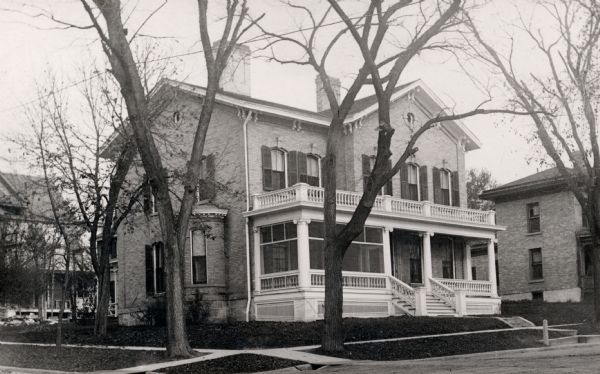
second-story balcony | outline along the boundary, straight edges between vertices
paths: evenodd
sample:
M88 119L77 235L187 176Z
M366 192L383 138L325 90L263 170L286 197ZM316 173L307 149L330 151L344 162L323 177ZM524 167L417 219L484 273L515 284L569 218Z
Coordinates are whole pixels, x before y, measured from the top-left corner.
M410 218L479 226L495 226L495 211L485 211L435 204L428 201L414 201L386 195L377 197L372 210L372 214L378 213L405 218ZM270 212L297 206L302 206L318 208L323 207L324 199L324 189L320 187L314 187L304 183L300 183L285 189L254 195L251 215ZM354 211L360 200L363 193L338 190L336 194L336 202L338 211Z

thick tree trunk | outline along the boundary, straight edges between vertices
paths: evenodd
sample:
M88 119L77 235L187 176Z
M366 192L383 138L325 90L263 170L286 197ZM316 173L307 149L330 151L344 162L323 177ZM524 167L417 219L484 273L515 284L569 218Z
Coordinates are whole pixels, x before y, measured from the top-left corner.
M94 329L95 335L102 336L107 335L107 324L108 312L110 301L110 271L109 266L105 266L102 273L98 276L98 296L97 307L95 313L95 322Z
M343 309L343 279L342 270L343 258L342 251L332 242L326 246L325 253L325 294L324 329L322 341L322 347L325 351L332 352L339 352L344 350Z

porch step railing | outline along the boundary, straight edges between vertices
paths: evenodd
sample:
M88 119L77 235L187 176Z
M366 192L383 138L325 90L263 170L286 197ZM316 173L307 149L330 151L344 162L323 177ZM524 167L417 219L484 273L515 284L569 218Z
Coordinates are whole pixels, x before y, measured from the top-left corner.
M456 294L453 290L434 278L430 278L429 281L430 281L431 293L434 296L440 299L450 306L454 309L456 309Z
M409 305L411 307L416 309L416 296L415 289L398 279L390 275L388 278L390 282L392 293L393 295Z
M490 281L477 281L473 280L451 279L443 279L435 278L436 281L455 291L465 291L466 296L492 296L492 285Z

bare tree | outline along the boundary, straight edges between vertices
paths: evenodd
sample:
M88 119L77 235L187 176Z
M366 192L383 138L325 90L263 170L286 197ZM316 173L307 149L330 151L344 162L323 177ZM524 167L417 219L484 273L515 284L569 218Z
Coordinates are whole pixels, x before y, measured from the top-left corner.
M208 11L208 0L198 0L200 35L207 72L207 88L188 164L184 185L184 192L178 214L175 214L169 191L168 174L150 129L151 121L149 101L144 93L143 84L137 64L132 53L130 44L137 33L128 38L121 12L121 2L117 0L80 0L101 40L103 50L108 58L112 72L119 85L126 105L131 132L154 195L157 201L159 220L165 249L167 314L167 351L169 356L191 356L192 352L187 339L185 321L183 283L184 268L183 263L188 224L194 200L206 134L215 103L215 98L223 70L233 50L240 39L256 22L254 21L245 22L248 10L246 1L230 0L225 5L226 14L221 36L218 40L218 46L214 48L209 35L207 15ZM100 19L104 20L104 25L100 24Z
M418 151L416 144L421 135L438 124L481 114L506 113L522 114L512 110L484 109L481 105L470 111L456 114L451 108L445 108L428 120L411 130L403 151L389 167L392 158L391 143L397 124L393 123L390 113L391 99L406 67L417 55L427 50L447 50L453 48L447 33L462 25L463 20L460 16L465 7L461 0L436 1L430 4L410 1L394 1L384 6L383 1L370 1L366 10L358 16L351 17L337 0L329 0L329 8L318 17L312 9L288 1L290 6L305 13L311 24L308 35L303 33L297 38L263 30L266 36L272 38L264 49L271 49L271 59L279 62L312 66L318 74L330 105L331 120L328 132L324 168L325 273L325 321L322 346L327 351L343 351L343 327L342 323L343 287L342 266L344 256L353 240L361 233L381 188L397 173L408 158ZM336 231L336 182L337 154L341 151L344 123L360 90L365 85L373 85L378 105L378 136L375 163L366 181L363 194L349 222L340 231ZM362 60L362 65L357 71L343 98L338 99L326 67L332 51L348 33ZM303 55L302 59L288 59L278 56L273 47L278 44L285 44L299 49ZM319 50L317 43L320 29L337 21L344 26L332 35ZM385 40L391 37L391 31L397 23L401 30L407 30L408 37L406 43L392 43L393 52L389 52L390 46ZM335 15L335 21L331 22L330 14Z
M534 138L542 147L583 209L588 222L593 245L594 283L594 321L597 326L600 322L600 251L599 247L600 221L600 187L597 182L600 171L600 147L597 134L597 107L600 96L598 92L600 39L600 3L594 0L555 0L538 2L544 21L552 21L547 33L533 20L526 20L523 15L519 24L513 25L513 29L534 47L527 53L535 53L538 58L535 71L527 71L514 62L518 52L514 47L514 37L510 37L511 44L502 51L483 36L476 22L469 20L472 39L465 35L465 39L470 45L470 52L493 70L510 91L511 105L516 108L528 111L535 127Z
M490 210L494 209L494 203L486 200L482 200L479 196L483 191L497 187L497 183L489 170L483 169L478 170L474 169L469 169L467 175L467 203L469 209Z

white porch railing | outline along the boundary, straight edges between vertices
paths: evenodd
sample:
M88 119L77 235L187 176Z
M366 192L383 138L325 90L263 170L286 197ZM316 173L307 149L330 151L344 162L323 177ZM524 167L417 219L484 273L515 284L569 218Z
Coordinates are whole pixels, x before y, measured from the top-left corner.
M438 282L455 291L465 291L467 296L492 296L492 287L491 282L487 281L466 280L458 279L442 279L436 278L435 280Z
M266 290L281 289L298 287L298 272L291 272L289 273L285 273L267 274L260 277L261 290Z
M344 272L343 275L343 287L355 288L386 289L386 275L369 275L368 273ZM321 287L325 286L325 275L323 271L311 271L310 276L311 282L311 286Z
M118 315L118 304L116 303L109 303L108 312L108 316L111 317L117 317Z
M391 285L392 293L397 297L403 301L409 304L411 307L416 308L416 300L415 291L412 287L398 279L392 276L388 276Z
M454 291L437 280L432 278L430 278L431 293L455 309L456 307L456 296Z
M491 211L484 211L434 204L428 201L413 201L385 195L377 197L374 203L373 211L387 212L399 214L434 218L465 223L495 225L495 213ZM253 196L253 211L301 202L322 205L324 201L324 188L315 187L300 183L288 188L256 195ZM353 208L357 206L362 196L362 193L337 190L336 195L336 203L339 208Z

